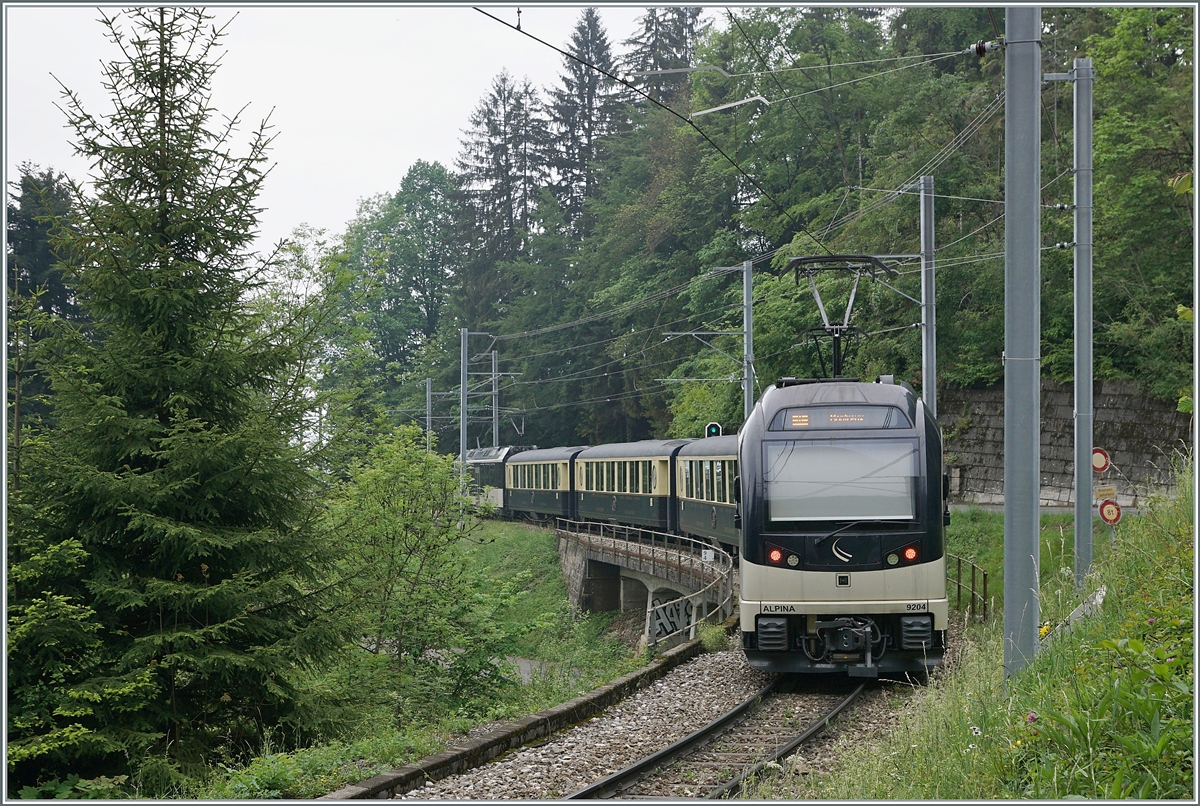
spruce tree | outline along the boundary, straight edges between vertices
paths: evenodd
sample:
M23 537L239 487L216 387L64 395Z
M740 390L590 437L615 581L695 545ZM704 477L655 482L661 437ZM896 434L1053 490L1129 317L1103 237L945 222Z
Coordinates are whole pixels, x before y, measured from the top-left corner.
M618 118L618 107L612 82L587 64L611 73L614 69L611 48L607 35L594 8L585 8L572 34L569 49L580 61L563 56L564 71L560 76L560 86L550 91L549 115L552 128L550 163L556 175L555 189L558 200L579 238L590 233L590 220L585 217L585 202L596 197L599 191L599 165L603 138L614 133Z
M627 72L648 72L678 69L692 66L697 40L701 31L700 20L702 7L650 7L638 21L642 29L624 42L629 48L622 60ZM657 99L665 103L682 101L690 84L687 73L657 73L652 75L636 77L635 82Z
M529 80L517 82L504 70L494 80L489 91L472 113L456 166L459 172L463 210L460 234L468 259L462 268L460 292L460 320L475 329L493 320L511 296L511 284L500 270L499 263L516 260L527 253L537 197L547 183L546 148L546 125L542 104Z
M33 719L9 721L10 773L14 746L26 748L23 775L62 762L111 772L153 757L159 769L195 769L217 743L242 751L258 748L264 731L298 718L298 676L335 644L318 593L325 560L312 524L305 454L306 367L317 347L304 331L306 311L281 312L262 301L270 265L251 252L270 137L266 120L251 132L246 153L233 154L238 115L217 124L210 89L223 33L202 10L144 8L101 20L124 57L104 66L105 86L112 93L113 111L96 117L68 89L64 105L79 153L93 164L90 192L74 185L75 226L61 222L55 233L80 305L91 320L90 339L62 325L46 340L42 364L54 386L56 428L42 435L37 485L23 491L31 516L8 556L27 559L47 545L68 547L49 592L9 576L9 595L23 605L45 597L74 606L62 623L75 628L79 664ZM10 678L9 711L32 703L54 666L36 654L28 654L18 681ZM78 735L69 747L38 748L64 730ZM80 691L100 692L90 702Z

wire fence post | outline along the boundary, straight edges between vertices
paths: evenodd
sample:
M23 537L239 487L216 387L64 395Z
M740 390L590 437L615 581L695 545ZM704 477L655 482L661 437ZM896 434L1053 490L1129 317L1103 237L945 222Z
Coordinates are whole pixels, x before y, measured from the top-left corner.
M958 609L961 609L962 582L962 557L957 558L957 574L956 578L957 598L957 605Z

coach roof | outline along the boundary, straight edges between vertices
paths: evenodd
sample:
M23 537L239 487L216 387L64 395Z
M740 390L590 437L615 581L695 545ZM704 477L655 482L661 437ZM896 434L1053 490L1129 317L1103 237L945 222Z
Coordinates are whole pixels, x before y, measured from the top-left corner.
M679 452L679 457L706 456L736 456L738 452L738 437L734 435L725 435L725 436L697 439L682 448Z
M680 440L647 440L630 443L621 443L602 445L589 448L578 456L579 460L612 459L643 459L673 456L679 449L694 440L678 439Z
M509 460L509 464L520 463L535 463L565 461L569 461L579 452L585 450L588 446L573 446L532 450L524 451L516 455Z

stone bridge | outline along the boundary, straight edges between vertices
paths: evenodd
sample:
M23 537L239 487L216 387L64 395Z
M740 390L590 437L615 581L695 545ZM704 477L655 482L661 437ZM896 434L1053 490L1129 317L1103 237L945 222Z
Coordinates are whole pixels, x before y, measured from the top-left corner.
M725 620L732 612L733 560L723 549L688 538L624 526L559 519L556 530L560 560L572 603L588 611L643 610L646 616L643 645L653 646L661 644L672 645L695 636L696 625L706 619Z

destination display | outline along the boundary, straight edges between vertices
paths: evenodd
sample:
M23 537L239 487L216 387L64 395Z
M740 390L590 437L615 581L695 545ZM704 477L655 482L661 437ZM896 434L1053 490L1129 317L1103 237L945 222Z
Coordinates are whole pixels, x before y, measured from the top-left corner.
M901 409L890 406L851 405L834 407L828 406L784 409L777 414L769 428L773 431L785 431L912 428L906 415Z

